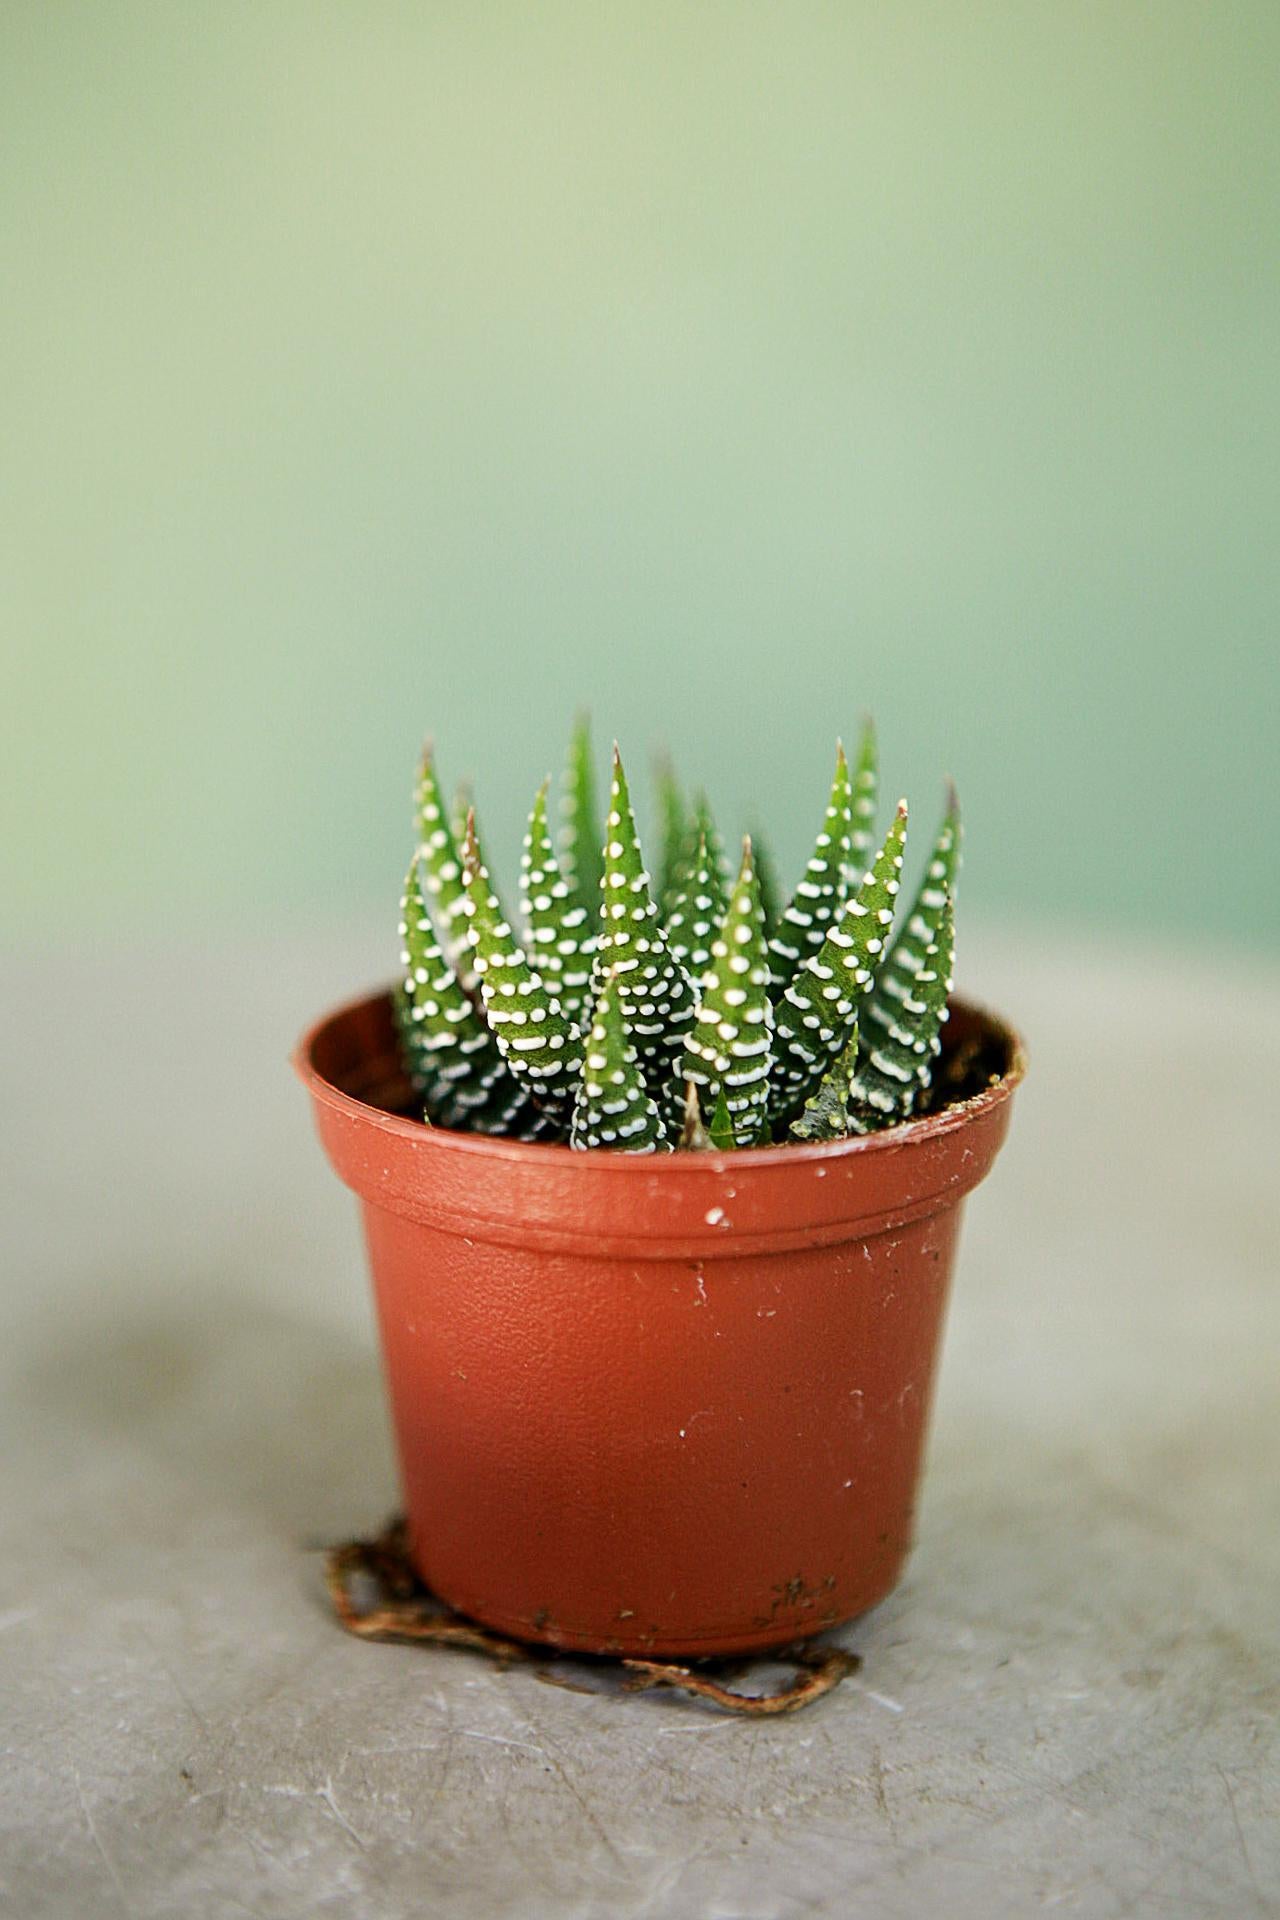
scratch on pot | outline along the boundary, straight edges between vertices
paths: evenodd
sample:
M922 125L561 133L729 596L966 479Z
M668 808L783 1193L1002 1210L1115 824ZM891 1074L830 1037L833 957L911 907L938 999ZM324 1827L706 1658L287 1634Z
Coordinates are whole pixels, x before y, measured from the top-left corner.
M709 1417L713 1410L709 1409L703 1409L695 1412L688 1420L686 1426L679 1429L679 1437L683 1439L686 1435L689 1428L701 1417Z

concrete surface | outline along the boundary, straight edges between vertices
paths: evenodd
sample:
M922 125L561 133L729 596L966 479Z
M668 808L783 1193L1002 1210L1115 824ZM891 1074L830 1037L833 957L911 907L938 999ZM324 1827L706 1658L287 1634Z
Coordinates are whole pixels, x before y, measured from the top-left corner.
M962 976L1024 1023L1034 1055L1007 1155L971 1206L946 1351L918 1549L904 1587L845 1636L865 1657L860 1677L794 1721L742 1724L666 1695L626 1700L561 1691L455 1653L360 1645L326 1616L314 1544L376 1523L395 1499L353 1204L325 1169L283 1055L306 1016L384 971L372 933L326 945L6 963L2 1166L6 1197L0 1401L0 1912L17 1920L54 1917L539 1916L880 1917L1263 1915L1280 1903L1278 1373L1280 989L1261 966L1174 970L1139 952L1105 962L973 936Z

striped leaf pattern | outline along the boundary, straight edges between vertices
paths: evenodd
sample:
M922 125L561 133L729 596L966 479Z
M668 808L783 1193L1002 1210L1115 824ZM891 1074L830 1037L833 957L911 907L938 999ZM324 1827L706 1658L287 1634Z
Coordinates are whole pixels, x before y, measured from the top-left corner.
M901 1014L904 1000L910 994L929 947L938 939L944 913L955 898L961 850L961 821L958 797L954 787L949 788L947 806L932 847L921 882L897 934L888 949L863 1012L861 1042L864 1053L890 1035Z
M510 1076L494 1036L469 999L443 951L421 887L419 855L414 858L405 883L400 928L403 978L398 999L403 1047L410 1074L422 1096L428 1119L447 1128L507 1131L527 1118L528 1096Z
M867 1133L911 1118L929 1082L932 1063L941 1047L941 1027L948 1017L947 1002L951 990L954 959L954 913L949 897L942 908L934 938L929 942L909 990L897 1004L893 1020L860 1057L852 1082L849 1118L851 1132Z
M598 909L603 864L596 792L596 774L589 721L584 714L576 721L571 737L562 799L561 868L578 904L584 908L589 920L593 922Z
M616 972L624 1008L651 1091L663 1098L673 1081L695 1005L689 976L669 947L645 867L626 776L619 751L615 745L604 849L598 965Z
M699 829L692 861L682 862L666 919L666 935L671 951L696 983L704 973L710 961L712 943L726 908L726 888L719 868L708 850L705 831Z
M802 1112L791 1124L789 1131L793 1139L812 1142L827 1141L844 1137L850 1132L849 1099L858 1046L857 1015L855 1010L850 1038L824 1075L817 1089L806 1102Z
M582 1071L576 1087L570 1134L570 1146L580 1149L604 1147L634 1151L670 1150L658 1108L648 1090L629 1030L616 968L601 972L586 1041Z
M847 896L856 893L869 867L875 851L879 777L877 739L872 721L868 718L863 725L851 777L850 853L845 870L845 892Z
M767 1130L773 1017L769 992L770 972L762 909L750 838L744 842L742 862L700 986L699 1003L687 1041L681 1077L722 1097L734 1139L741 1144L756 1144ZM717 1134L714 1117L710 1133Z
M569 1108L582 1055L575 1029L535 968L531 966L503 914L479 848L473 814L469 817L464 857L469 942L488 1024L510 1071L541 1104L556 1110Z
M736 877L730 882L712 808L702 792L688 802L668 762L657 762L655 792L660 886L651 883L620 752L615 745L602 832L589 730L584 718L574 726L562 796L558 852L545 780L529 813L519 866L521 932L513 932L482 852L468 788L445 801L430 743L422 753L415 790L416 848L404 886L400 924L400 976L391 997L403 1064L430 1125L590 1149L724 1151L770 1142L834 1140L903 1124L926 1108L947 1015L953 966L961 817L953 788L915 895L894 932L908 815L904 800L877 849L878 747L870 721L863 725L851 766L840 745L823 821L799 884L783 910L764 841L747 837Z
M456 965L465 958L467 945L464 902L465 893L460 852L436 770L432 742L426 742L422 750L415 793L416 826L426 889L446 956Z
M536 794L523 842L520 875L520 897L528 958L571 1023L577 1023L589 992L593 952L596 944L594 913L589 915L560 869L551 840L547 813L548 779Z
M903 801L870 872L817 953L803 962L776 1007L777 1064L773 1078L773 1115L784 1119L811 1097L834 1059L847 1044L860 1003L870 985L886 941L899 884L908 809Z
M840 744L826 814L805 871L770 943L775 1000L781 997L800 964L820 951L830 928L839 918L844 904L847 870L851 855L852 815L852 785L844 749Z

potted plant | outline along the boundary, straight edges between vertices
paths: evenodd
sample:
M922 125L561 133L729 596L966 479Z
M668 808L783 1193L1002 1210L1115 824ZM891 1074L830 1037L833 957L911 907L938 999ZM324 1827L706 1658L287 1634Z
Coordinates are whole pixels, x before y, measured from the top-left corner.
M852 1618L891 1590L907 1553L935 1362L963 1200L995 1159L1024 1063L1017 1036L997 1018L949 997L961 821L953 791L907 911L896 914L908 815L903 802L878 838L876 738L868 724L851 767L841 749L814 852L788 904L778 906L764 845L750 838L730 870L705 799L687 805L668 768L659 772L662 860L651 881L617 749L601 832L589 740L582 724L574 733L557 851L545 782L533 804L520 867L521 936L503 913L471 810L447 804L428 748L417 781L417 842L404 893L400 984L331 1013L305 1036L295 1055L328 1157L361 1200L414 1562L427 1586L455 1609L507 1635L582 1651L689 1657L782 1645Z

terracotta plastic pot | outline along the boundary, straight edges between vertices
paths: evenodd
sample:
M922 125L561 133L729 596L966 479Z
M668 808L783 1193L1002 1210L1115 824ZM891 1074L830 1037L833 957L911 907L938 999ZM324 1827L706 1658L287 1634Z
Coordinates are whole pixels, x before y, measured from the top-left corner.
M585 1651L694 1655L762 1648L818 1632L864 1611L892 1589L907 1553L937 1351L963 1199L988 1171L1004 1137L1024 1058L1016 1035L990 1016L956 1004L943 1058L980 1060L977 1095L889 1134L823 1145L653 1157L525 1144L429 1129L409 1116L386 994L334 1012L303 1039L295 1056L330 1163L361 1200L413 1553L426 1584L452 1607L512 1636Z

